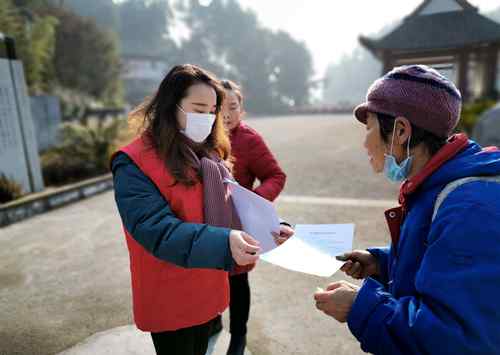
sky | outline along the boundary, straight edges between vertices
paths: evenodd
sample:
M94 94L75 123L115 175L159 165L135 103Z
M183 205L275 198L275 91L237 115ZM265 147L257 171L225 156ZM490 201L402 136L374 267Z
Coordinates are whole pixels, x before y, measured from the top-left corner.
M401 19L410 13L421 4L424 0L349 0L345 1L337 0L239 0L243 7L252 9L256 12L262 25L275 30L279 29L289 32L295 39L305 42L312 54L316 76L322 77L329 63L337 61L345 54L351 53L358 43L359 34L368 35L376 33L385 26ZM481 12L487 12L500 7L500 0L470 0L471 5L478 6ZM210 0L199 0L201 2Z

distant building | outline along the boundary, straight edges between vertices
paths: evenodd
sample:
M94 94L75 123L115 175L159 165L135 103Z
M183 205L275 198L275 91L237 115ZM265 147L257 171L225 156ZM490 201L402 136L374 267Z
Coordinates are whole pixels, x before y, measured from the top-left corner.
M123 57L124 72L122 77L127 80L149 80L158 81L162 79L167 69L168 65L164 59L160 57L149 56L145 55L127 55Z
M153 94L169 68L166 60L161 57L148 55L124 54L122 56L123 72L122 76L124 80L127 101L133 104L136 104L142 101L145 97Z
M484 97L497 98L500 87L499 72L500 24L478 13L478 9L465 0L425 0L413 13L406 17L398 27L380 39L374 39L361 36L360 43L377 57L383 64L383 75L395 66L407 64L426 64L432 66L441 71L456 83L466 101Z

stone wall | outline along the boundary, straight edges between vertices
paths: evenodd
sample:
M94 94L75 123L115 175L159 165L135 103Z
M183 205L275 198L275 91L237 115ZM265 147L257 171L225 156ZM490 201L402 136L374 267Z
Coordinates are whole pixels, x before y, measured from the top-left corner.
M60 103L58 98L54 96L44 95L30 96L31 109L36 132L38 147L38 151L41 152L58 144L58 133L61 122L61 116Z

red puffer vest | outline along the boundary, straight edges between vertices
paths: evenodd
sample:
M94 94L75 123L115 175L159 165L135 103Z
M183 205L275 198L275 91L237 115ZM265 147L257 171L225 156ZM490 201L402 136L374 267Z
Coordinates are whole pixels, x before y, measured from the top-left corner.
M186 269L156 258L140 245L133 238L124 228L130 259L134 317L137 327L144 331L153 332L170 331L190 327L208 322L226 309L229 303L228 275L225 271L205 269ZM148 147L142 139L138 138L133 142L120 150L128 155L145 175L151 179L166 200L177 217L187 222L198 223L203 223L203 188L201 182L189 188L181 184L173 185L174 179L154 150Z

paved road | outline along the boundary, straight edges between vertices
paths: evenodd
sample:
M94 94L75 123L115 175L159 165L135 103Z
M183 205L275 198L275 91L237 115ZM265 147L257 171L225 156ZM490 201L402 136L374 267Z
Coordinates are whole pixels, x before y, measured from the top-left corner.
M23 354L55 354L77 344L93 334L132 323L128 263L128 256L113 198L110 192L0 230L0 355ZM364 128L348 116L300 116L294 117L249 120L249 124L262 132L289 176L283 198L277 203L281 216L294 223L339 223L354 222L356 226L355 247L386 244L388 238L383 216L383 209L396 199L397 187L372 174L362 144ZM337 274L329 280L286 271L262 262L251 274L252 293L252 310L249 328L249 348L254 355L299 354L303 355L342 354L362 354L358 345L344 325L338 323L315 310L311 295L315 289L341 277Z

